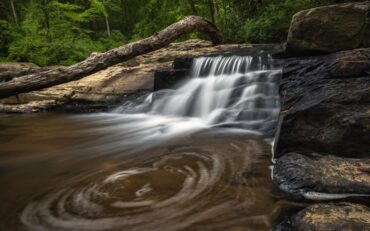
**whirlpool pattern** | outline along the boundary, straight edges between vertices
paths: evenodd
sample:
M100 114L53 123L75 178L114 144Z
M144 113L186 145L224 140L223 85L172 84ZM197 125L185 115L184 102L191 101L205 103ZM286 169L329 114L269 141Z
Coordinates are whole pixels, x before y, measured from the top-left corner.
M24 211L21 218L23 224L32 230L198 230L220 230L231 225L252 224L257 227L270 228L269 218L266 214L260 215L253 214L256 204L256 193L252 188L261 186L254 183L261 179L245 177L251 167L267 149L263 143L255 140L239 141L224 139L212 141L212 147L192 141L193 147L183 146L174 149L170 154L155 158L144 166L124 168L119 171L110 172L105 171L95 173L46 196L42 199L29 204ZM268 172L263 168L263 175L258 178L268 178ZM268 184L264 190L258 192L268 192ZM262 171L252 173L260 175ZM244 214L241 220L240 213Z

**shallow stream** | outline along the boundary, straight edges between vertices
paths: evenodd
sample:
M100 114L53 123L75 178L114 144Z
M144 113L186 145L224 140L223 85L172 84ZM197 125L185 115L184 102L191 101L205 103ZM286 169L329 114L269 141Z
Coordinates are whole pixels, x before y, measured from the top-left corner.
M266 57L233 57L201 58L194 60L191 76L195 77L175 90L158 92L148 96L138 103L127 103L109 113L69 115L63 114L11 115L0 115L0 201L0 230L176 230L270 230L277 221L281 212L293 206L279 197L279 192L271 185L271 145L277 124L279 109L278 88L279 70L273 68Z

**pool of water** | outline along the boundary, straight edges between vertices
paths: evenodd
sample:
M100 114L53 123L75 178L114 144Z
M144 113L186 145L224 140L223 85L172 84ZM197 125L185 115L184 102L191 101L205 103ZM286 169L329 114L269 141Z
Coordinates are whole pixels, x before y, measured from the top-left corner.
M279 200L279 192L272 186L270 174L271 154L271 145L263 139L242 133L215 129L208 129L176 137L150 145L144 140L133 145L128 142L121 142L130 131L124 129L104 129L115 125L110 118L109 124L103 115L74 115L41 114L37 115L0 115L0 218L0 230L187 230L270 230L276 222L281 212L292 205L283 200Z

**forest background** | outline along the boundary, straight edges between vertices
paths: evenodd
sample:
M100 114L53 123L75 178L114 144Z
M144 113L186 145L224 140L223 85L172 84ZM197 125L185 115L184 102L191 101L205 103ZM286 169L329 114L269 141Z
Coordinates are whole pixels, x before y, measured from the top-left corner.
M103 52L110 49L151 35L156 32L188 15L197 15L205 17L216 24L223 35L226 43L280 43L285 41L292 16L298 11L318 6L353 1L329 0L0 0L0 62L14 61L23 62L32 62L41 66L54 65L70 65L82 60L94 52ZM181 39L198 38L199 34L192 34Z

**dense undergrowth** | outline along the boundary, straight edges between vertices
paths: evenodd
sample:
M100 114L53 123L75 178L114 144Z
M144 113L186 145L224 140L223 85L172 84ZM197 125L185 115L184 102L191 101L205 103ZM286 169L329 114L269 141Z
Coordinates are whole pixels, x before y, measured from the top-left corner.
M234 43L279 43L285 41L292 15L301 10L317 6L349 1L319 0L18 0L0 1L0 61L23 61L32 62L42 66L59 64L69 65L84 59L92 52L102 52L120 45L149 36L157 31L187 15L198 15L206 17L215 23L224 35L225 42ZM193 34L181 39L196 38L198 34Z

